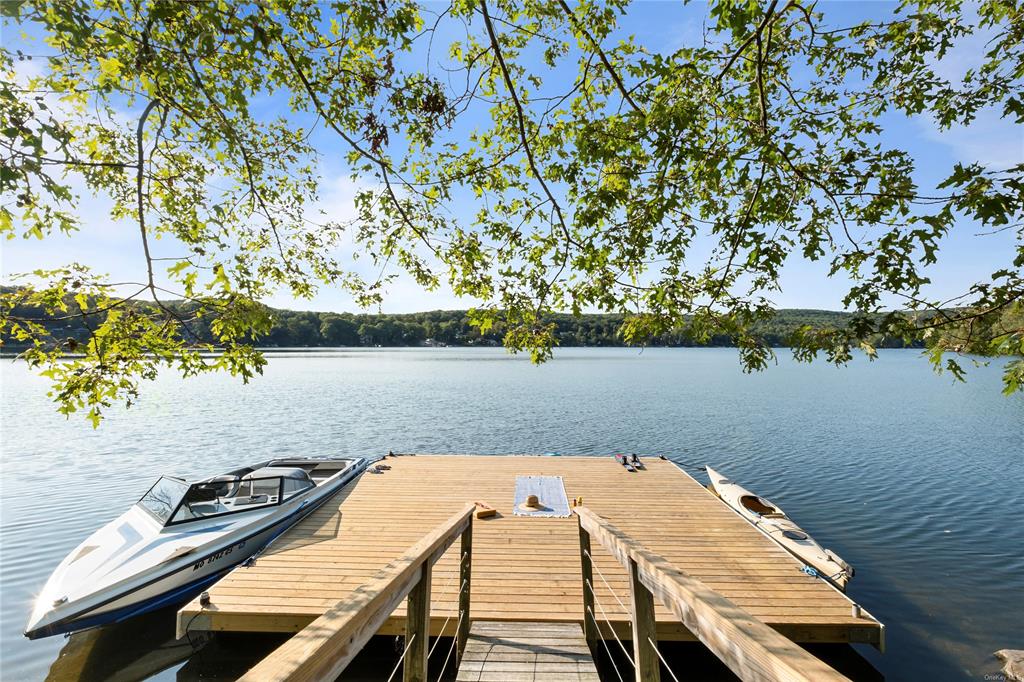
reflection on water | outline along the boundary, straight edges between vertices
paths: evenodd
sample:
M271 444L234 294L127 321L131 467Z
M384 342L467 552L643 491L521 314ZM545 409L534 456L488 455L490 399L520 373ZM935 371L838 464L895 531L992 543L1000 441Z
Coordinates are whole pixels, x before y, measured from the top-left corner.
M190 632L186 638L175 639L176 609L176 605L130 619L124 622L75 633L65 639L57 658L51 663L45 682L136 682L144 680L173 680L177 682L229 682L237 679L285 640L287 636L276 634L250 634Z
M784 359L761 375L743 376L731 349L565 349L542 368L493 348L286 353L272 356L264 376L245 386L225 375L183 381L170 373L145 386L140 402L129 411L111 409L103 426L94 432L79 415L65 421L46 396L47 384L19 363L0 362L1 475L0 480L0 679L12 680L75 679L232 679L281 639L218 635L189 657L189 645L173 641L174 613L61 639L27 640L21 635L34 595L60 560L94 530L124 512L162 473L197 478L263 459L287 455L376 455L389 451L416 452L605 454L620 451L669 455L702 481L705 463L781 505L802 527L857 568L849 594L886 624L888 654L857 649L890 680L977 680L999 671L993 650L1023 647L1020 595L1024 593L1024 532L1018 520L1024 486L1024 396L1001 397L999 366L978 369L964 386L934 375L916 351L881 351L879 361L837 369L826 364L798 365ZM385 648L367 670L388 673L395 657Z
M57 658L53 662L46 677L47 682L102 682L131 682L148 679L187 660L207 643L207 635L193 632L189 639L175 640L175 608L171 607L140 616L121 623L76 633L67 638Z

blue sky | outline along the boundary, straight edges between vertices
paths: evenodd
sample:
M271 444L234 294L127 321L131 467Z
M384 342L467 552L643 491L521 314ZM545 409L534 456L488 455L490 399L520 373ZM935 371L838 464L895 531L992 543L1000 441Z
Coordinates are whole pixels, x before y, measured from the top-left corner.
M83 191L77 206L85 227L72 237L52 236L43 241L16 239L0 245L0 270L6 283L11 273L56 267L76 260L117 280L142 281L145 270L136 226L109 219L107 201ZM999 168L1024 161L1024 131L990 112L979 117L970 127L941 132L927 117L888 116L884 122L888 138L915 156L919 170L917 180L921 188L932 188L956 161L977 161ZM979 237L980 226L964 221L941 243L940 262L928 271L934 283L927 293L938 299L961 294L974 282L985 279L994 269L1008 264L1015 245L1012 231ZM706 9L705 4L644 1L634 4L622 22L622 32L634 34L649 49L666 52L700 40ZM778 307L839 309L849 283L841 279L827 279L827 263L811 263L794 256L783 269L782 292L770 296ZM342 155L334 137L321 130L312 140L324 153L320 163L322 176L320 208L330 217L341 219L353 216L352 200L359 185L335 159ZM382 311L397 312L471 307L475 301L457 298L445 288L434 292L423 292L410 278L401 275L389 290ZM819 5L830 22L843 25L891 12L894 4L886 2L827 2ZM346 292L323 290L311 300L295 300L283 292L266 302L285 308L344 311L358 310ZM984 37L963 41L940 66L951 74L961 73L979 61ZM349 261L353 248L350 244L341 250L342 262L364 275L375 276L378 271L365 260ZM165 240L154 245L155 255L176 255L175 245ZM7 25L1 39L8 48L21 46L15 32ZM468 218L478 207L462 200L452 210ZM39 60L20 65L25 75L40 67ZM437 38L434 51L443 54L444 42ZM481 125L483 118L469 120L469 125ZM38 43L30 51L38 52Z

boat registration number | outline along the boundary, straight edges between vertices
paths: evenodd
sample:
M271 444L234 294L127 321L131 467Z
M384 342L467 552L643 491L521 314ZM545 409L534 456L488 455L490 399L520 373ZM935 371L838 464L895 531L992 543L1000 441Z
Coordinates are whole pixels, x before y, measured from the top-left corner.
M193 571L199 570L201 568L209 565L231 554L235 551L243 548L247 542L242 541L196 562L193 567Z

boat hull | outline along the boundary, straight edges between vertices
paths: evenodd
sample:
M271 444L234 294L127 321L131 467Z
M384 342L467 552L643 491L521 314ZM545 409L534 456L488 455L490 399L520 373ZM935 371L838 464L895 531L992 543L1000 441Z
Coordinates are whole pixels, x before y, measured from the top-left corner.
M248 560L264 549L280 535L317 509L365 469L364 463L342 476L327 489L320 490L318 495L298 502L294 508L279 516L260 519L263 523L254 523L252 528L225 536L222 541L205 546L201 550L180 559L155 568L147 574L141 574L121 588L91 595L89 599L63 605L63 614L30 627L25 633L26 637L33 639L68 633L117 622L170 605L187 601L215 582L232 569Z
M29 639L33 639L72 632L88 628L118 622L181 601L186 601L217 580L230 570L264 548L275 537L299 520L282 519L281 521L257 534L203 555L197 555L195 562L167 573L159 574L140 586L133 586L127 593L110 597L96 606L25 633Z

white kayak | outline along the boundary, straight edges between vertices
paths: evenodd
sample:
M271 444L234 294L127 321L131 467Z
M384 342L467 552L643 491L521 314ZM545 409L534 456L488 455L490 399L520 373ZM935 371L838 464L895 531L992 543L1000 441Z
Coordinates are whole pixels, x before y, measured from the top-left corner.
M312 512L368 466L364 458L290 458L267 461L241 468L191 484L181 478L162 476L133 507L86 539L60 563L38 595L25 634L32 639L65 633L115 622L193 597L234 567L260 551L284 531Z
M726 478L711 468L706 467L713 491L727 504L754 525L766 533L781 546L806 564L811 573L827 580L844 592L849 579L854 576L854 569L835 554L819 545L812 537L790 519L778 505L755 494Z

